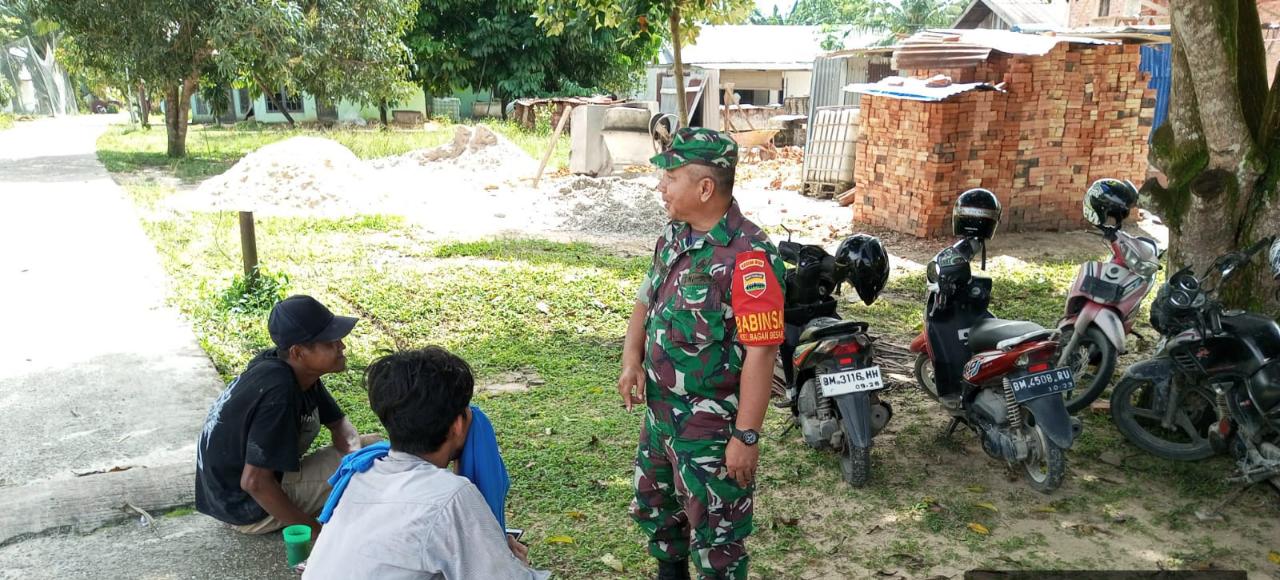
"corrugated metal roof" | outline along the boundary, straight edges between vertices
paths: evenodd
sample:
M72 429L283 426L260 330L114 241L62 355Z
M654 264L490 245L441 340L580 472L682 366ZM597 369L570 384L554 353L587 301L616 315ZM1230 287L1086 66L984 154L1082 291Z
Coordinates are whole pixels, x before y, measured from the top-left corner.
M702 26L696 43L682 47L682 63L708 68L774 70L810 70L815 58L825 53L821 43L830 35L818 26L758 25ZM885 33L878 31L854 31L843 39L843 50L871 46L885 37ZM669 65L673 61L669 46L665 46L660 55L660 64Z
M1118 44L1112 41L1080 36L1031 34L1000 30L976 29L958 30L925 30L910 37L894 47L892 67L896 70L905 70L935 68L966 68L975 66L988 59L992 50L1010 54L1040 56L1045 55L1062 42L1099 45Z
M1004 91L1001 87L987 83L965 83L953 84L943 87L929 87L927 79L906 79L899 77L889 77L877 83L857 83L846 86L844 91L877 96L882 96L906 100L923 101L941 101L956 95L975 90L987 90Z
M1118 41L1137 44L1165 44L1170 43L1170 25L1146 25L1138 26L1101 27L1089 27L1061 30L1057 32L1078 36Z
M956 21L956 25L968 18L972 10L988 9L1012 27L1066 27L1068 23L1068 6L1065 1L1055 0L1048 2L1041 0L973 0Z

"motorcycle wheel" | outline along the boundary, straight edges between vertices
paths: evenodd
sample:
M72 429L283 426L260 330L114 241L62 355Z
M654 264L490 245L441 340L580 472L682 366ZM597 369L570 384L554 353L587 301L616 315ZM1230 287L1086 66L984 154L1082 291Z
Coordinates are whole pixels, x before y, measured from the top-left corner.
M1035 444L1030 450L1028 457L1023 461L1023 467L1029 484L1034 490L1046 494L1050 493L1059 488L1066 471L1066 460L1063 450L1047 438L1039 427L1033 427L1032 431Z
M1102 394L1114 374L1117 358L1117 350L1099 327L1090 326L1077 344L1076 350L1068 360L1068 366L1072 371L1076 381L1076 388L1064 394L1064 401L1069 413L1074 414L1087 407ZM1062 333L1059 343L1059 349L1064 348L1070 341L1073 332Z
M935 372L932 362L925 353L919 353L915 360L913 369L916 380L930 393L937 397L937 389L935 381Z
M1151 408L1156 386L1152 381L1127 378L1120 381L1111 395L1111 416L1119 431L1132 443L1145 451L1162 458L1179 461L1193 461L1206 459L1216 454L1206 436L1206 430L1214 420L1214 398L1201 389L1184 390L1181 394L1173 430L1162 427L1161 411Z
M870 478L871 452L870 447L862 447L853 445L846 432L844 448L841 453L840 463L843 480L852 487L864 487Z

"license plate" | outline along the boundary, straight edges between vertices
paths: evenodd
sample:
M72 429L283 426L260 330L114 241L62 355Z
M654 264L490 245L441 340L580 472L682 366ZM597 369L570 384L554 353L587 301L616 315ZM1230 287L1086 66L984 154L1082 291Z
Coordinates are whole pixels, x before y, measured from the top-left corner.
M831 397L844 394L882 389L883 383L880 367L876 366L864 367L866 368L853 369L827 374L819 375L819 386L824 397Z
M1076 386L1071 369L1067 368L1058 368L1009 380L1013 392L1014 400L1019 403L1071 390Z

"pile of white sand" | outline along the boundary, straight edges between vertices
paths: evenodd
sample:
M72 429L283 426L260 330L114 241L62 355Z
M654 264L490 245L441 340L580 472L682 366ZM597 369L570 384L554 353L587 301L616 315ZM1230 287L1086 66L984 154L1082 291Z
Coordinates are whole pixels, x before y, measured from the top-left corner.
M253 211L268 215L313 214L330 215L346 215L365 212L384 196L368 166L343 145L328 139L313 137L294 137L265 146L246 156L226 172L201 184L195 191L175 196L168 201L171 206L189 210L220 210Z
M433 148L416 150L401 155L379 159L370 163L377 169L393 169L420 168L424 170L485 174L486 179L532 177L537 168L537 162L515 144L482 125L471 126L457 125L453 140L449 143Z

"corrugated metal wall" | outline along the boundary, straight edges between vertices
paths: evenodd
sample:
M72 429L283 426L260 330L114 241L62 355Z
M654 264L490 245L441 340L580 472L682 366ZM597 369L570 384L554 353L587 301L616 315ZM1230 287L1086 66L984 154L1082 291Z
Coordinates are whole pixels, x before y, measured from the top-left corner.
M810 116L816 108L841 104L841 90L845 84L846 58L835 58L819 57L815 59L810 90Z
M859 107L861 94L842 91L848 84L876 82L894 74L889 56L851 55L831 58L819 56L815 61L812 73L808 116L811 121L808 125L807 143L813 140L816 110L825 107L848 106Z
M1171 88L1171 45L1167 44L1142 46L1141 51L1140 71L1151 73L1149 87L1156 90L1156 101L1151 132L1150 136L1154 138L1155 130L1163 124L1167 117Z

